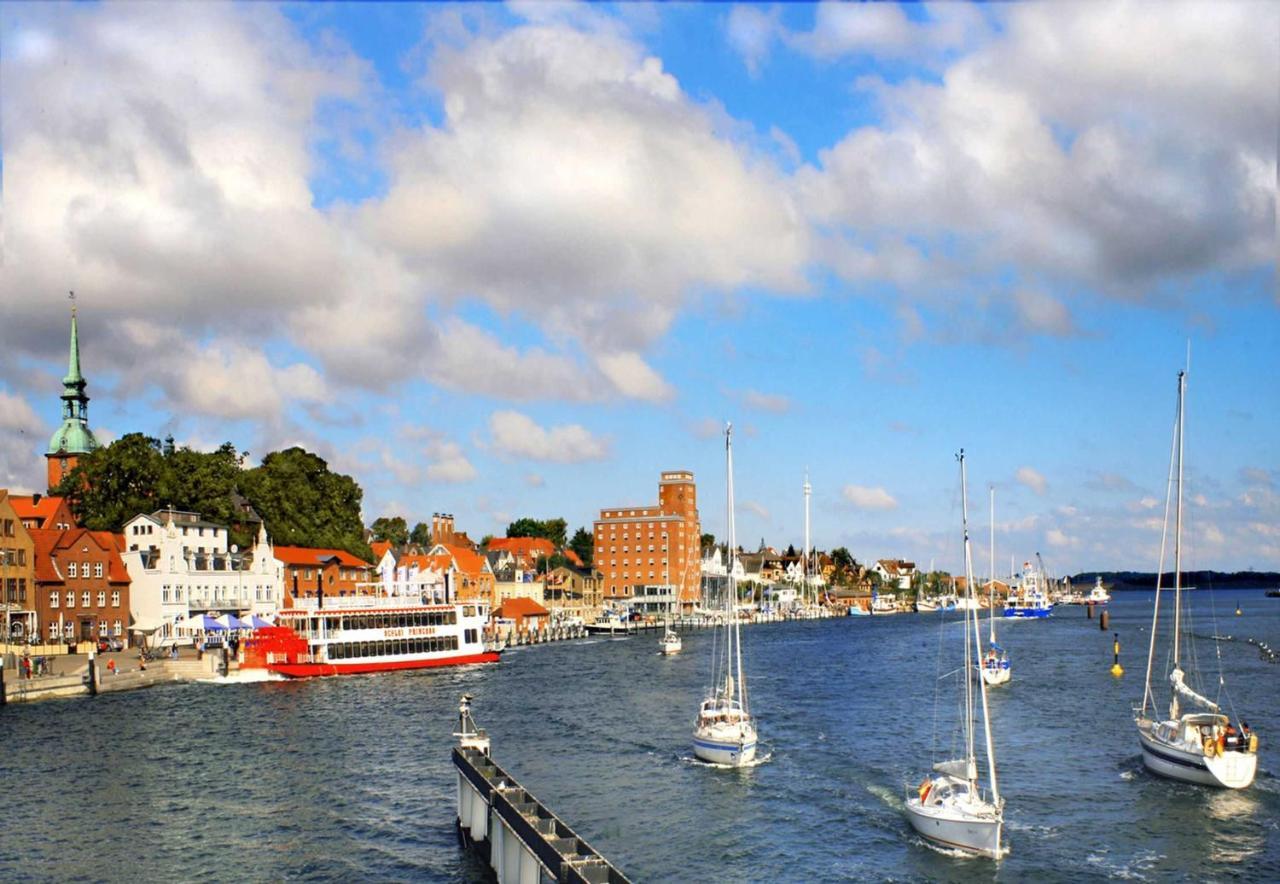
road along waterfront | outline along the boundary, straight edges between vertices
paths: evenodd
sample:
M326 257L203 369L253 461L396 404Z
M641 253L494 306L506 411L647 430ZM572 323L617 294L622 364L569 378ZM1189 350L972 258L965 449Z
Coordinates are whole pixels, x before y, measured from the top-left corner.
M1012 854L1000 864L950 857L923 845L901 814L901 796L934 744L934 686L947 614L764 623L743 633L766 763L743 771L710 770L691 759L692 710L709 677L711 632L687 632L682 654L663 658L649 635L514 648L495 666L276 683L174 686L102 697L12 706L0 712L1 772L13 795L11 823L0 828L0 877L7 879L344 879L486 881L484 867L456 845L452 737L460 694L474 694L475 715L494 740L502 764L636 881L840 880L853 878L1079 880L1121 875L1150 879L1280 878L1280 671L1244 641L1220 644L1237 705L1258 711L1248 723L1262 735L1261 770L1253 790L1225 793L1156 779L1142 770L1129 709L1140 698L1151 594L1122 593L1111 606L1111 631L1104 634L1081 608L1061 608L1048 620L1002 624L1001 639L1020 663L1016 681L991 697ZM1217 609L1217 631L1280 645L1280 603L1257 592L1193 593L1197 633L1210 634L1209 605ZM1111 632L1120 633L1125 677L1111 677ZM937 708L941 746L948 746L950 708ZM1201 660L1214 656L1212 642L1198 642Z

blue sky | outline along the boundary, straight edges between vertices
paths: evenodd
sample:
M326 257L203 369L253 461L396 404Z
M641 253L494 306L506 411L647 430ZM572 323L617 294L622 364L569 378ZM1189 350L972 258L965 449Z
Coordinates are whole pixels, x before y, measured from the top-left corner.
M803 474L811 475L815 543L953 568L959 563L957 448L969 451L971 514L985 554L987 485L996 486L999 568L1041 552L1052 571L1155 567L1177 371L1193 349L1188 411L1189 562L1195 567L1280 569L1280 531L1274 182L1280 23L1273 8L1257 4L1149 4L422 5L223 5L7 4L2 26L5 271L0 280L0 484L31 489L41 481L43 444L57 423L70 287L78 291L92 425L104 439L137 430L205 448L230 440L253 456L296 443L318 452L365 487L366 517L450 512L476 538L526 514L588 525L602 507L653 501L660 470L689 467L698 475L705 531L724 534L722 423L735 422L739 542L801 543Z

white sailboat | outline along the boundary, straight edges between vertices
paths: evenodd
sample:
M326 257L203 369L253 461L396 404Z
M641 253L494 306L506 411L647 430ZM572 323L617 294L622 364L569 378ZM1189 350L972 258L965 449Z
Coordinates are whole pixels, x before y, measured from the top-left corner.
M1183 781L1235 789L1251 786L1256 773L1258 737L1250 732L1242 718L1233 723L1217 702L1192 689L1182 668L1182 627L1181 541L1183 484L1183 446L1185 371L1178 372L1178 396L1165 511L1166 533L1173 488L1176 481L1174 548L1174 615L1169 677L1171 691L1167 718L1158 721L1152 682L1164 565L1166 534L1163 532L1142 707L1135 708L1135 719L1144 765L1159 775ZM1219 674L1219 702L1226 695L1225 679ZM1200 711L1183 713L1180 705L1183 699Z
M994 486L990 490L990 555L989 612L990 630L987 650L982 658L981 671L983 680L989 685L994 686L1008 683L1011 678L1011 665L1007 651L1000 647L996 642L995 610L996 606L995 595L994 498Z
M993 741L984 680L963 677L964 703L964 758L934 763L932 772L904 802L910 824L921 836L942 846L997 859L1009 852L1001 843L1004 801L999 797ZM989 797L980 787L974 735L974 682L980 695L990 792ZM967 493L963 449L960 453L966 582L966 596L974 598L972 561L967 524ZM963 673L979 655L978 646L979 620L975 607L965 612Z
M734 506L731 424L726 427L728 563L728 574L723 623L715 628L724 634L713 645L712 685L700 705L693 735L693 749L696 757L709 763L740 767L754 760L757 748L756 723L749 710L746 683L742 663L739 618L736 614L737 594L735 572L737 551Z

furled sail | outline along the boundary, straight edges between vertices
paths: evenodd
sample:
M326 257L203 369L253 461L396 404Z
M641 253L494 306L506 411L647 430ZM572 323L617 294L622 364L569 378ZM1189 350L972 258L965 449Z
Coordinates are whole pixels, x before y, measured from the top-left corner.
M1170 673L1170 681L1175 691L1182 696L1191 701L1199 704L1212 711L1218 711L1218 705L1191 689L1183 680L1183 671L1179 668L1174 668Z
M937 772L971 781L977 779L977 773L976 762L972 759L959 759L947 761L938 762L933 765L933 769Z

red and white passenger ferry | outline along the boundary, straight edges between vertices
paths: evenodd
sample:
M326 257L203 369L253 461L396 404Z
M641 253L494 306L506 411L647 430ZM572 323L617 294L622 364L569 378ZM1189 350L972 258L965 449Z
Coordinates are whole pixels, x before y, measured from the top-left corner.
M365 595L292 599L293 607L278 611L275 626L256 630L245 644L242 668L263 668L290 678L369 673L382 671L497 662L500 654L486 646L483 637L489 616L488 604L442 601L427 594L412 596L379 593Z

